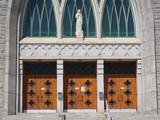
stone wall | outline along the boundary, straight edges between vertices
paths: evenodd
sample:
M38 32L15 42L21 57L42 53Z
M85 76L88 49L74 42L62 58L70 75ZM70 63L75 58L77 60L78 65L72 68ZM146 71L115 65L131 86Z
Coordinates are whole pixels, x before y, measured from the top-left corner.
M141 87L142 93L144 96L142 99L143 108L142 109L143 112L146 111L154 113L158 112L157 111L157 103L156 78L155 60L155 54L154 29L154 21L153 12L152 1L150 0L137 0L138 3L139 1L140 7L140 13L142 18L141 23L142 27L141 29L142 33L142 37L141 39L143 43L142 44L143 48L142 59L142 85Z
M6 38L6 16L7 12L8 0L0 0L0 118L2 117L4 108L4 87L5 71L5 44L6 40L5 42Z
M155 28L155 38L156 52L156 66L157 80L157 87L158 93L157 91L158 99L158 111L160 114L160 0L152 0L154 15L154 19L155 23L154 28L155 26L154 30Z

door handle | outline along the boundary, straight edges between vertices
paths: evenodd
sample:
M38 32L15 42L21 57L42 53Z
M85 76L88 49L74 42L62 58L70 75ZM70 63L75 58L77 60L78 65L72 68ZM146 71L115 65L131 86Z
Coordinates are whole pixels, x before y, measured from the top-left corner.
M83 95L78 95L78 102L83 102Z
M78 95L78 102L83 102L83 95Z
M43 102L43 96L41 95L42 96L38 95L37 97L37 101L38 103Z
M122 97L121 102L123 102L123 95L121 95L121 99Z
M118 97L118 102L120 102L119 99L119 94Z
M123 102L123 95L118 95L118 102Z
M81 102L83 102L83 95L81 96L82 98Z
M41 96L41 102L43 102L43 96Z
M37 101L39 104L39 94L37 97Z
M79 94L78 96L78 103L79 101Z

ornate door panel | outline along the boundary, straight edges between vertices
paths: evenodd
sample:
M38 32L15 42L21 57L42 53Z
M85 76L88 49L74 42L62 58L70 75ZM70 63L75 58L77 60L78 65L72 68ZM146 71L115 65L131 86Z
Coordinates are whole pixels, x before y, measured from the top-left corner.
M96 91L96 78L88 77L67 77L65 78L64 91L64 99L65 103L64 105L64 109L96 109L96 102L97 104L96 99L97 94Z
M118 104L118 96L117 98L118 94L118 90L119 92L118 88L119 84L117 81L120 79L117 77L108 77L106 81L105 79L105 92L104 90L105 94L105 98L106 98L108 102L109 108L118 109L120 108L120 104Z
M121 99L123 100L121 106L122 109L136 109L137 107L137 99L136 84L136 78L134 77L129 76L127 77L123 76L125 77L121 77L120 79L121 83L120 94L123 98Z
M121 76L123 75L112 75L114 76L109 76L105 78L105 87L104 85L105 91L105 98L108 102L109 108L112 109L136 109L137 105L136 88L136 80L135 76L125 75Z
M24 110L42 109L56 109L56 104L57 106L56 99L57 99L56 94L57 94L56 89L56 78L52 76L46 76L48 77L42 76L36 77L30 76L26 76L24 80L23 97L23 106Z

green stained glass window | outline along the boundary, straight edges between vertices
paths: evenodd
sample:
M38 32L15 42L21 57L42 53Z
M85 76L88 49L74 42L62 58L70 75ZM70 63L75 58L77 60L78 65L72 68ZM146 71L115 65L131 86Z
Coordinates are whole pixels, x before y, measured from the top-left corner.
M101 0L97 0L98 2L99 5L101 1Z
M25 36L32 37L43 37L52 36L56 36L57 32L56 28L56 24L54 12L52 1L53 0L28 0L26 11L24 23L24 38Z
M94 15L93 10L91 3L91 0L67 0L67 1L64 14L63 25L63 29L64 37L74 37L75 35L76 20L75 15L78 9L81 9L83 17L83 27L82 27L84 34L85 37L91 37L96 35L96 31Z
M61 0L59 0L58 1L61 5Z
M102 30L102 36L107 37L134 37L135 35L135 29L133 17L132 9L131 5L130 0L106 0L104 11L103 17Z

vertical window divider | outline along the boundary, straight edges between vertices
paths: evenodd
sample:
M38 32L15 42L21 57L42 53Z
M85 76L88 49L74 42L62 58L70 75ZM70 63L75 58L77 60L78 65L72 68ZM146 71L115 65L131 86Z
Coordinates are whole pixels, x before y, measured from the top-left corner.
M127 17L127 24L129 21L129 17L130 11L130 7L128 8ZM128 35L128 23L127 25L127 37Z

